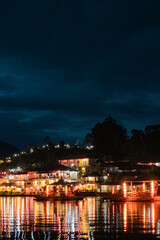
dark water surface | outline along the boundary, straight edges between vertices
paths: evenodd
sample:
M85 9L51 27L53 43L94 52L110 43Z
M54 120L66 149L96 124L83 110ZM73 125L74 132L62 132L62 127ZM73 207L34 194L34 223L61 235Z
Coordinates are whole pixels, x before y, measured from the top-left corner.
M44 202L35 202L32 197L0 197L0 239L69 239L138 239L151 239L160 238L160 202L154 202L150 203L145 202L137 203L112 203L108 201L93 197L87 198L82 201L74 202L76 201L56 201L52 202L48 201Z

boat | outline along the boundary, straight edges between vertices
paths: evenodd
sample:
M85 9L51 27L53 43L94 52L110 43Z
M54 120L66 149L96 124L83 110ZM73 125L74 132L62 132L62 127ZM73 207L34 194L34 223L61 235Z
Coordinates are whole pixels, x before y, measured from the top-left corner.
M79 200L83 200L84 196L35 196L35 200L38 201L59 201L57 200L62 201L69 201L74 200L78 201Z

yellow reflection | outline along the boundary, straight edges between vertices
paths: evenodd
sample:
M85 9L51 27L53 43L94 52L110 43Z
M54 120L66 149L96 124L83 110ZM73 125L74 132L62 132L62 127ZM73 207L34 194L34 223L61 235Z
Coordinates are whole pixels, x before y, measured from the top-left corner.
M124 231L127 231L127 203L124 203L124 210L123 215L124 227Z
M89 233L91 233L98 230L112 233L114 231L121 231L121 229L126 232L131 230L134 231L134 228L139 229L145 233L151 232L155 234L155 229L158 229L158 221L160 218L160 202L151 203L140 202L114 203L93 197L86 198L82 201L74 202L76 201L64 201L66 202L56 201L37 202L32 199L34 198L24 197L0 197L0 237L3 232L7 232L9 237L11 232L17 231L19 233L23 231L37 231L41 230L47 232L48 230L53 231L63 232L66 234L71 234L70 236L74 238L72 234L76 232L86 234L84 236L89 239Z
M124 198L128 197L127 196L127 187L126 183L123 183L123 186Z
M151 203L151 223L152 229L152 233L155 233L155 208L154 203Z
M153 198L154 194L154 182L152 180L151 185L151 195Z

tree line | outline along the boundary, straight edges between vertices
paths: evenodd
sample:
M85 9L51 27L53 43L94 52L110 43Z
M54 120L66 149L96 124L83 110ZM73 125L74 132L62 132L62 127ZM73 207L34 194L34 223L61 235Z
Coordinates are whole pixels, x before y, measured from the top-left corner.
M146 126L144 130L140 130L134 129L131 132L131 136L128 136L126 128L125 128L114 119L111 117L109 117L101 123L97 123L92 129L90 133L86 135L86 142L92 144L94 147L94 152L101 154L103 154L109 159L116 161L127 158L131 159L133 161L142 161L146 160L150 161L155 160L160 160L160 125L152 125Z

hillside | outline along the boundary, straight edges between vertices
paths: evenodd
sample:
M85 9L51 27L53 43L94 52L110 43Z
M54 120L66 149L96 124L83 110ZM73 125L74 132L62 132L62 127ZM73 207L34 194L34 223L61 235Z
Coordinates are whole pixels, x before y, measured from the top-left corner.
M16 153L19 153L20 151L19 149L14 146L2 141L0 141L0 159L5 159L7 157L11 156Z

